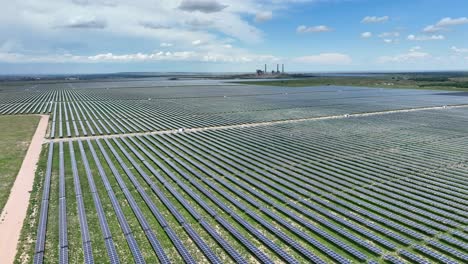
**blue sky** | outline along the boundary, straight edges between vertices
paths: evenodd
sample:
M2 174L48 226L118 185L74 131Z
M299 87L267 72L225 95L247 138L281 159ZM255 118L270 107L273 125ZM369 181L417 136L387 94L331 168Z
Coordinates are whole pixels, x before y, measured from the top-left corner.
M24 0L20 1L4 1L0 14L0 74L31 73L93 73L143 71L251 72L267 63L270 68L279 63L284 63L289 71L323 72L330 71L396 71L461 70L468 69L468 2L460 0L407 0L271 0L105 0Z

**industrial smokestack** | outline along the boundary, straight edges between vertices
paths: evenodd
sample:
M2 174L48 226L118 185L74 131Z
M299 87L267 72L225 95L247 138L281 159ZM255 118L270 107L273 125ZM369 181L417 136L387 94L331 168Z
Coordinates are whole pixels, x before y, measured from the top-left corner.
M277 73L279 73L279 64L277 64Z
M282 64L282 72L284 75L284 64Z
M267 64L265 64L264 67L264 72L266 75L267 71Z

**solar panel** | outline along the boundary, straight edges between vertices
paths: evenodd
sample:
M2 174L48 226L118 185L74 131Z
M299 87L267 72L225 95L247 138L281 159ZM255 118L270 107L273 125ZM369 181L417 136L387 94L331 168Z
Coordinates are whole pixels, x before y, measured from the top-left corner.
M177 250L183 259L185 263L194 264L196 263L195 259L194 259L184 246L180 240L171 228L166 228L165 230L171 241L175 246Z
M88 226L86 214L82 195L80 182L78 172L73 144L73 142L69 141L70 160L71 160L75 191L77 201L78 211L78 216L80 225L84 256L85 256L85 263L94 263L94 259L92 254L91 243Z
M54 147L54 143L52 141L49 145L49 149L46 169L46 173L44 179L44 189L41 202L39 222L38 222L36 243L35 250L34 263L43 263L44 252L47 227L47 222L49 202L50 182L52 166L53 158Z
M399 252L399 256L400 255L411 261L415 263L422 264L427 264L431 263L421 257L406 250L400 250Z
M44 252L37 252L34 256L33 263L36 264L42 264L43 262L44 256Z
M126 237L130 250L132 253L135 263L141 264L146 263L142 254L139 247L138 247L137 243L132 234L127 234Z
M429 240L428 244L434 248L438 250L449 254L450 255L462 260L466 262L468 262L468 254L466 254L458 250L443 244L439 242L433 240Z
M105 243L109 258L109 262L112 264L119 264L120 262L114 243L113 239L110 237L105 239Z
M384 260L385 260L391 263L396 264L404 264L405 262L398 258L394 256L390 255L386 255L384 256Z
M414 248L417 251L423 253L423 254L428 256L433 259L434 259L443 263L448 263L453 264L457 263L456 261L452 260L441 254L435 252L424 246L420 245L415 245Z
M439 239L443 240L443 241L455 246L459 248L464 250L468 249L468 244L459 240L455 238L444 235L442 236L440 236Z
M83 245L84 263L87 264L92 264L94 263L94 259L92 250L91 243L89 240L88 242L84 242Z
M69 263L68 250L68 246L64 246L66 247L60 247L59 252L59 264L65 264Z
M160 262L163 263L170 263L170 261L164 250L162 246L156 237L152 230L146 230L145 233L152 246L156 253Z

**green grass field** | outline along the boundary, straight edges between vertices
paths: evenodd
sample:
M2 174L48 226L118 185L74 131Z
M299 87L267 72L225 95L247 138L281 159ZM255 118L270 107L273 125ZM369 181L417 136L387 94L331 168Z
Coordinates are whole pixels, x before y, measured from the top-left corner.
M417 77L412 78L397 76L368 77L316 77L304 79L279 80L263 81L245 81L237 82L243 84L258 85L275 86L296 87L319 86L327 86L331 85L340 86L357 86L364 87L387 88L419 89L437 90L456 91L468 91L468 83L465 78L437 78L433 77L415 78Z
M40 118L37 116L0 116L0 177L0 212L2 211L8 198L12 186L14 182L32 138L38 124Z

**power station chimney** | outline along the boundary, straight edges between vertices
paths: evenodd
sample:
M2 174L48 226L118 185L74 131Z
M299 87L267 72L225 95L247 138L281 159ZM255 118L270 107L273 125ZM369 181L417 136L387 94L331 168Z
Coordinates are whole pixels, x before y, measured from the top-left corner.
M279 73L279 64L277 64L277 73Z
M267 64L265 64L264 67L264 72L266 75L267 71Z
M282 64L282 72L284 75L284 64Z

